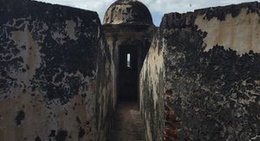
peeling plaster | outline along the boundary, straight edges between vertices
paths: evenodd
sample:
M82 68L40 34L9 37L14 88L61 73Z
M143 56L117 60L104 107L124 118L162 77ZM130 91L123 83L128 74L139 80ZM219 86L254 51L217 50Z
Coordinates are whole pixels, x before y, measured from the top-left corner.
M200 29L203 31L207 32L207 36L205 37L203 41L205 42L207 46L204 51L208 51L213 48L213 46L217 45L221 45L225 47L226 49L230 48L235 50L241 55L247 53L251 50L255 52L260 52L259 44L260 40L260 35L258 31L260 31L259 20L259 15L255 13L248 13L248 9L241 9L241 11L238 16L237 16L233 18L231 14L227 14L225 17L225 20L221 21L214 17L212 19L208 20L204 18L206 16L202 15L198 16L195 21L195 24L198 25L198 29Z

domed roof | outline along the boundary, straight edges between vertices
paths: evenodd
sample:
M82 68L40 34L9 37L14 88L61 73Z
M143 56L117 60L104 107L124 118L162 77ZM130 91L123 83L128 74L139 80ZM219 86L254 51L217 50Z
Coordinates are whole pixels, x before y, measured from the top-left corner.
M149 10L148 9L144 4L136 0L118 0L112 4L108 9L104 17L103 24L144 24L153 25L152 18L152 17Z

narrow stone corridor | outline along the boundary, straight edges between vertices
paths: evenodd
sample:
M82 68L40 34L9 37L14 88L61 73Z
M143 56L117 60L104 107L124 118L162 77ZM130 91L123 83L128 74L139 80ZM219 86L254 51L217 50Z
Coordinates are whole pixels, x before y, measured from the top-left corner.
M111 129L110 137L109 137L108 141L143 141L144 132L144 128L140 115L138 104L135 102L122 102L118 104L118 105L116 113L114 117L114 125L113 129Z

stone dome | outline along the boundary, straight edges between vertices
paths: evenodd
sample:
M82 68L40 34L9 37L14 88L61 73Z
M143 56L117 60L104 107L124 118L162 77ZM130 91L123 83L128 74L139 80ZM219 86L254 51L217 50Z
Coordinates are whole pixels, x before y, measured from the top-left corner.
M142 3L136 0L118 0L112 4L108 9L104 17L103 24L138 24L153 25L152 17L150 12L146 6Z

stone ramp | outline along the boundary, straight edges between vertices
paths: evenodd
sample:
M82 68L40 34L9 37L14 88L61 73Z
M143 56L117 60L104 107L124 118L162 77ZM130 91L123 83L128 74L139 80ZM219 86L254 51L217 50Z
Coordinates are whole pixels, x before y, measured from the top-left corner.
M108 140L106 141L143 141L144 129L144 127L142 123L140 113L139 111L138 104L133 102L123 102L118 104L117 110L114 117L114 126L111 130L110 136Z

